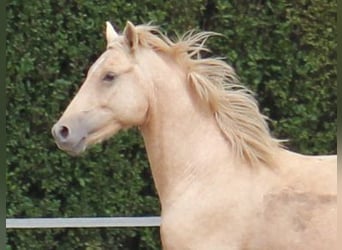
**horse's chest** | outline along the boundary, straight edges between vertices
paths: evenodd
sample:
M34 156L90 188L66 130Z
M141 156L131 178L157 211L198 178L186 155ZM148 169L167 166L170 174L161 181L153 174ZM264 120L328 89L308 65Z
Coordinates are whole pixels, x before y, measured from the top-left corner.
M247 197L233 195L229 196L228 192L221 192L217 194L204 193L195 197L191 195L184 197L180 202L175 204L171 207L163 210L161 232L163 244L169 247L165 249L194 249L198 250L203 249L227 249L227 246L239 246L243 240L247 228L250 220L252 209L244 204L243 200L247 200ZM231 249L239 249L239 247L233 248Z

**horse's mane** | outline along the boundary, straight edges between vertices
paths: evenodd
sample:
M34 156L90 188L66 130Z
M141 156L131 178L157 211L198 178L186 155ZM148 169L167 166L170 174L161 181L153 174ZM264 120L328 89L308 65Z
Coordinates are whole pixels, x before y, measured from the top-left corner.
M271 137L266 120L268 118L261 114L256 101L251 91L239 83L239 81L232 67L219 58L201 58L201 53L208 50L204 45L207 39L211 36L216 34L212 32L202 32L196 33L191 31L179 38L177 42L171 41L167 36L163 35L157 27L149 25L138 25L136 29L138 36L138 41L141 46L150 47L157 51L169 54L180 64L186 69L188 81L193 87L197 94L210 105L218 125L224 135L230 143L238 157L244 160L252 166L258 165L261 163L269 167L274 167L274 155L275 149L281 146L280 141Z

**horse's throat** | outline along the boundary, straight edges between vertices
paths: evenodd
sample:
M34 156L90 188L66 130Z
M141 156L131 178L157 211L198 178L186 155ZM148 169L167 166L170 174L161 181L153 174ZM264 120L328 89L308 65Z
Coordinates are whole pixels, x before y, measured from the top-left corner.
M227 163L230 157L230 151L229 144L222 135L217 125L213 116L202 114L198 114L195 112L190 112L181 119L178 117L164 116L171 113L165 113L158 116L154 121L152 116L148 126L142 129L144 140L156 187L162 203L171 202L175 199L191 185L200 185L203 179L208 179L208 176L221 174L218 168Z

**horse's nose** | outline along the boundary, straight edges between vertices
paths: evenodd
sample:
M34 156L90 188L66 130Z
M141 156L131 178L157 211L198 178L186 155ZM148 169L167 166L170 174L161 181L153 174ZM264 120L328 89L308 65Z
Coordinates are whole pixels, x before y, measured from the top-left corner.
M59 142L67 142L70 134L69 130L70 131L68 127L64 125L55 124L52 129L52 134L55 140Z
M81 126L78 119L70 119L67 121L63 120L58 122L52 127L51 132L53 136L58 147L59 148L67 152L72 155L77 155L86 149L86 144L85 140L87 135L87 129Z

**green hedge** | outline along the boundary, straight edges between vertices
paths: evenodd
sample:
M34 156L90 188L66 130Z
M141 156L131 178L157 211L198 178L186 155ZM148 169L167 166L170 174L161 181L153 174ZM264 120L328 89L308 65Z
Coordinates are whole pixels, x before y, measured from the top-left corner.
M124 132L102 144L91 148L81 158L72 158L56 148L50 134L50 129L79 87L88 68L105 48L105 42L103 37L104 23L108 18L121 29L127 20L137 23L144 23L152 21L173 37L190 29L209 30L223 33L224 37L211 38L209 45L215 56L224 56L236 69L243 83L255 91L262 110L272 119L270 126L277 137L290 139L287 147L302 153L314 154L336 153L336 35L336 1L301 0L289 1L236 1L212 0L154 1L150 0L134 1L115 0L111 1L54 1L48 0L34 1L12 0L7 4L7 74L6 91L8 103L6 116L7 139L7 217L133 216L158 215L160 210L141 137L136 129ZM140 229L67 229L7 230L7 245L9 249L160 249L159 228Z

